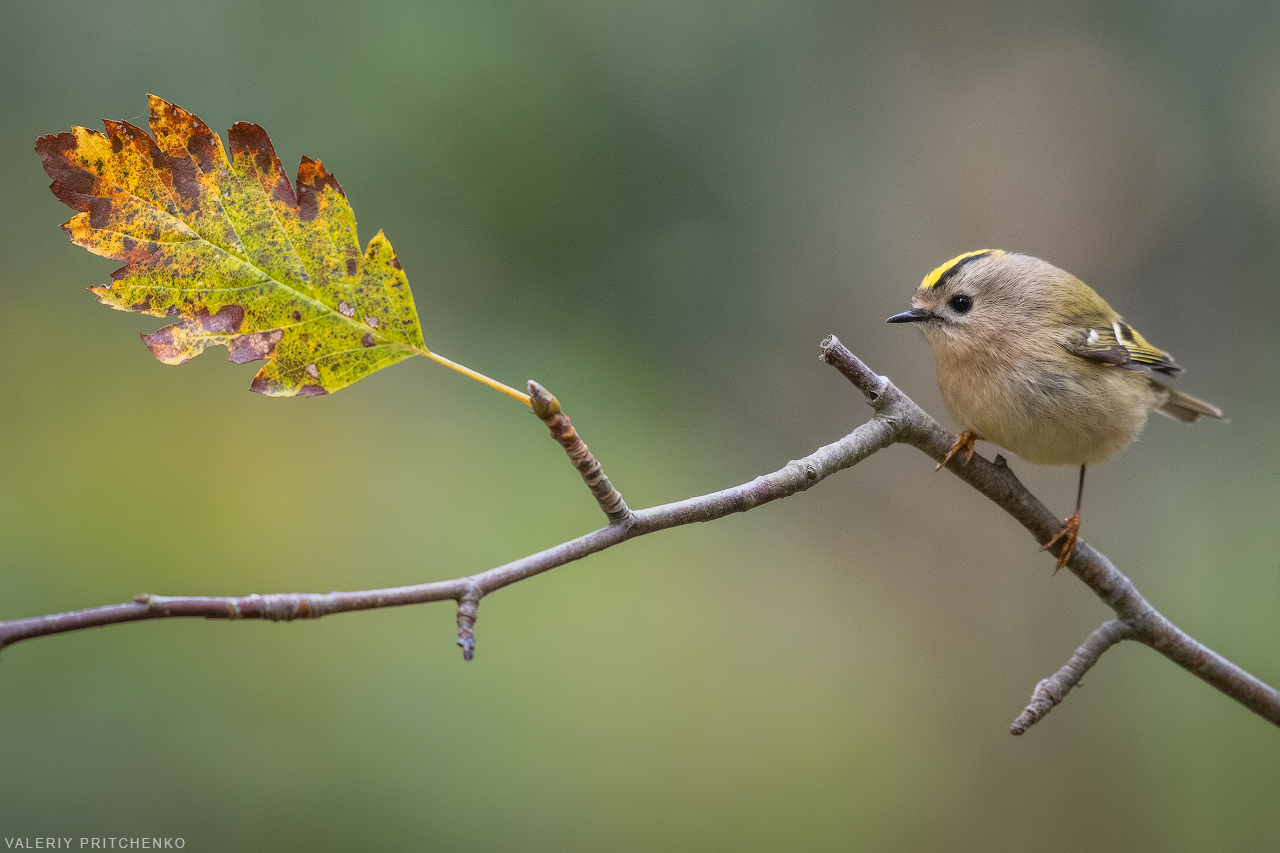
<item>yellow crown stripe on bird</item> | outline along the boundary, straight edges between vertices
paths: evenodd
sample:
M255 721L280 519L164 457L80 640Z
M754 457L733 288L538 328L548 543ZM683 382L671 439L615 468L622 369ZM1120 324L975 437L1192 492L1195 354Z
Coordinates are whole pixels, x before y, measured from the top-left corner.
M965 263L984 255L1001 255L1006 253L1002 250L994 249L980 249L962 254L950 260L931 271L921 282L920 289L928 290L934 288L945 278Z

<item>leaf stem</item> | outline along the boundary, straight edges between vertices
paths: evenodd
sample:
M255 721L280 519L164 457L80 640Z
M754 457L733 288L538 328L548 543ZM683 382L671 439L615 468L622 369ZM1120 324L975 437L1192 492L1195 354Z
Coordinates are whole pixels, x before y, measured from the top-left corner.
M529 395L510 387L487 376L425 349L416 351L428 358L522 402L526 405L533 406Z

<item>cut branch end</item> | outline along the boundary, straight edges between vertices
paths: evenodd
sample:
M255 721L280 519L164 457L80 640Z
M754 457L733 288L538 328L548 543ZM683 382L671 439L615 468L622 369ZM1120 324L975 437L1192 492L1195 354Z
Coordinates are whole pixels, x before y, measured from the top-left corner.
M886 379L873 371L842 344L835 335L830 335L821 342L821 360L835 367L860 390L864 393L868 403L878 410L886 404L886 392L890 385Z

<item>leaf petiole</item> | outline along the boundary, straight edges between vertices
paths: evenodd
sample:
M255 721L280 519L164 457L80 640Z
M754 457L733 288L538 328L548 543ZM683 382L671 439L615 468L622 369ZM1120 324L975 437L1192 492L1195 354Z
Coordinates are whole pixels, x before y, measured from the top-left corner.
M527 394L519 391L480 373L428 350L415 348L416 352L426 357L473 379L491 388L523 402L525 405L532 406L531 397Z

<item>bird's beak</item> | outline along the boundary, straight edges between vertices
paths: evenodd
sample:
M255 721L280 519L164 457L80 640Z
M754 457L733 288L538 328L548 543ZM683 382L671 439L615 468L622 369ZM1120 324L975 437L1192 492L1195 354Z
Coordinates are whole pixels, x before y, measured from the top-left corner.
M936 315L925 309L914 308L894 315L886 319L886 323L906 323L926 321L931 319L935 319Z

